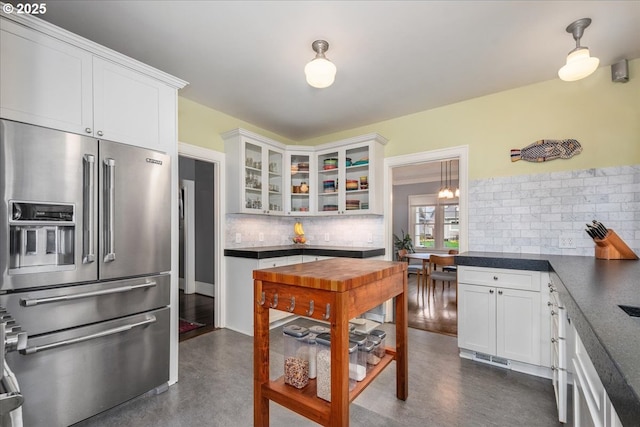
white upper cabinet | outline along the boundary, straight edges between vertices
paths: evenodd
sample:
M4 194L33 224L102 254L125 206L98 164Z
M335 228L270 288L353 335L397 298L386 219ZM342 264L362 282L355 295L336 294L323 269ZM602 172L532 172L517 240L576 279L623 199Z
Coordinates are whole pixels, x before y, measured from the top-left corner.
M176 90L186 83L37 19L12 17L15 21L3 17L0 21L1 38L0 63L0 115L4 118L55 129L167 152L175 151L177 106Z
M294 148L288 147L285 153L286 162L285 169L285 194L287 194L285 208L286 214L294 216L307 216L315 213L315 205L316 183L317 177L315 168L313 147L300 147Z
M379 135L370 134L313 147L303 146L288 146L242 129L236 129L222 134L228 161L226 166L228 183L232 188L227 193L227 213L249 213L299 216L318 215L383 214L383 146L388 141Z
M317 147L315 164L318 176L316 187L317 193L317 213L324 215L375 214L382 214L383 210L382 202L383 194L383 145L387 141L377 134L371 134Z
M284 215L286 198L285 200L284 170L285 166L284 155L284 145L244 130L236 129L222 135L225 143L225 153L230 159L226 167L228 184L232 186L230 190L226 191L227 199L227 211L235 213L247 213L277 215Z
M85 133L85 129L91 130L93 126L92 107L92 57L91 53L5 19L0 19L0 116L8 119L76 133Z
M156 149L163 145L162 136L168 133L162 128L170 117L171 108L175 106L175 90L155 79L94 56L93 63L93 133L95 137Z

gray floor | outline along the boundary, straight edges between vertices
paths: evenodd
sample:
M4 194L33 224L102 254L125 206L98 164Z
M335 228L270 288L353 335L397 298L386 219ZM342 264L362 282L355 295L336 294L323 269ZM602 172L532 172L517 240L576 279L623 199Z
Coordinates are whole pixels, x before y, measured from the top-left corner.
M363 427L426 426L559 426L551 381L461 359L457 354L457 338L409 328L409 397L406 402L395 398L395 364L391 364L350 406L350 425ZM180 345L179 382L164 393L140 397L78 424L83 427L96 426L133 426L138 427L177 426L253 426L252 399L252 338L224 329L184 341ZM271 426L313 426L317 425L271 402ZM271 332L271 375L274 379L282 374L282 342L280 329ZM382 327L387 330L392 346L394 325L387 324Z

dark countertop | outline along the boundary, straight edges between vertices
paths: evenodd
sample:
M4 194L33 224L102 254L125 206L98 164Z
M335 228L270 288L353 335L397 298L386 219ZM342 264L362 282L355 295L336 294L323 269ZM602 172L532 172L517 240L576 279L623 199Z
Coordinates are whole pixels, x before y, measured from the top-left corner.
M541 271L549 271L572 323L575 327L624 426L637 425L640 418L640 318L627 315L618 305L640 306L640 260L601 260L590 257L473 252L466 252L456 257L456 261L460 265Z
M226 256L255 259L260 259L289 256L293 255L314 256L347 257L350 258L368 258L385 255L385 248L361 247L346 247L326 246L304 245L288 245L286 246L271 246L244 248L224 249L224 255Z

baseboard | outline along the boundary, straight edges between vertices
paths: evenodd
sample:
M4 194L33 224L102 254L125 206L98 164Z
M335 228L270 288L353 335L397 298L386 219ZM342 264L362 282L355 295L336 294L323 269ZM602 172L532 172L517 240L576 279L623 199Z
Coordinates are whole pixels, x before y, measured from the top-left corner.
M204 282L196 281L195 284L195 292L199 294L204 295L211 297L215 296L214 288L214 284Z

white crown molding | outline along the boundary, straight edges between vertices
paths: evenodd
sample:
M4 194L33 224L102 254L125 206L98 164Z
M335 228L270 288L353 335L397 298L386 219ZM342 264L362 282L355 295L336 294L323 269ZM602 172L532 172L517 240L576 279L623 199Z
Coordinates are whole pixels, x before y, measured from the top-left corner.
M87 51L105 59L109 60L141 73L147 75L175 88L180 89L187 85L188 82L145 64L141 62L105 47L87 39L63 29L48 22L30 15L7 14L3 13L0 18L10 20L16 23L47 35ZM0 2L0 5L5 3Z

